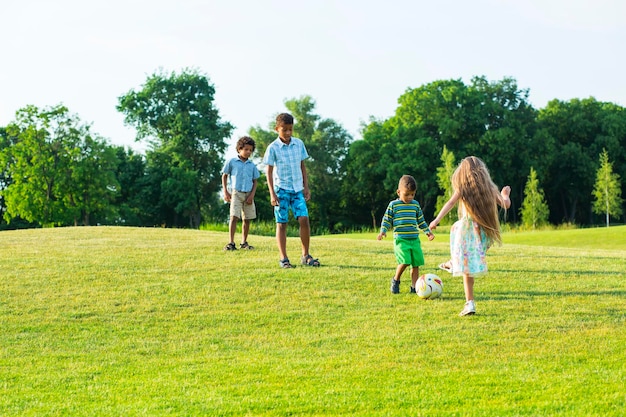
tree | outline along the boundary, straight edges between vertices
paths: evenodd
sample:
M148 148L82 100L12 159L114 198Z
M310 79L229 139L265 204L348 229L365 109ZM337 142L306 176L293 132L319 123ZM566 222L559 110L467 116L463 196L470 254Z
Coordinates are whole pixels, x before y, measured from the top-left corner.
M609 227L609 216L620 216L622 213L622 204L620 180L619 175L613 172L613 165L609 160L607 151L604 149L600 156L600 167L597 172L595 185L592 193L595 198L593 205L593 212L597 214L605 214L606 222L606 226Z
M11 182L9 171L10 167L5 165L0 165L0 225L5 226L1 223L5 222L4 218L4 214L6 211L6 206L4 197L2 191L6 189ZM7 148L8 148L14 144L14 138L10 137L5 127L0 127L0 163L7 164L8 162L2 156Z
M363 139L351 142L346 160L346 175L342 187L342 204L345 211L351 214L349 226L366 225L371 225L372 229L376 229L389 200L390 194L389 190L382 185L386 177L386 166L381 163L381 158L389 144L385 143L388 133L381 122L371 120L369 124L363 131Z
M597 167L597 163L594 157L606 149L615 159L617 173L626 173L626 109L610 103L603 103L591 98L585 99L573 99L567 102L556 100L550 101L547 106L539 111L538 126L544 137L551 137L554 144L553 151L545 153L549 162L546 172L546 195L550 210L552 222L588 223L592 222L592 201L589 197L594 187L594 178Z
M223 165L223 156L227 146L226 141L234 127L229 123L221 121L218 110L213 106L215 89L206 76L192 70L185 70L180 74L159 72L150 76L139 91L132 90L119 98L118 110L125 115L125 123L137 129L136 141L147 139L150 146L146 156L153 196L158 207L154 223L195 228L200 226L202 208L211 201L221 185L220 172Z
M545 199L544 193L539 184L537 173L533 167L531 167L527 182L524 191L524 198L520 212L523 225L530 228L535 229L547 223L549 215L549 209Z
M455 170L455 158L453 153L444 145L441 160L443 165L437 168L437 182L440 189L444 191L444 194L437 197L436 212L440 211L448 200L452 197L453 191L451 181L452 175ZM458 213L452 209L442 220L439 224L446 225L452 224L458 219Z
M83 124L77 116L70 114L66 107L60 105L41 110L32 105L17 111L16 120L7 127L7 132L14 142L2 150L0 157L10 179L2 192L6 205L4 216L7 221L18 218L48 226L78 224L88 225L92 214L105 215L111 209L117 184L114 177L115 157L104 140L90 131L90 126Z
M536 112L528 101L528 90L519 89L512 77L496 82L489 82L483 77L474 77L470 85L466 85L460 80L450 80L436 81L414 89L409 89L399 98L395 116L385 122L394 127L388 140L397 148L396 159L389 168L394 177L398 175L401 168L416 176L424 190L418 190L418 198L427 215L433 211L436 194L431 193L437 189L436 168L444 145L459 158L474 154L485 161L496 184L510 184L515 196L515 189L521 194L523 187L523 178L531 164L542 163L535 161L538 155L545 155L552 143L537 136L536 121ZM389 177L385 185L391 186Z
M114 224L133 226L152 226L156 217L154 209L155 208L154 199L151 193L153 189L149 180L145 158L140 154L135 153L131 148L126 149L120 146L116 148L116 154L118 162L116 173L117 180L119 184L119 191L117 194L115 203L118 212L118 216Z

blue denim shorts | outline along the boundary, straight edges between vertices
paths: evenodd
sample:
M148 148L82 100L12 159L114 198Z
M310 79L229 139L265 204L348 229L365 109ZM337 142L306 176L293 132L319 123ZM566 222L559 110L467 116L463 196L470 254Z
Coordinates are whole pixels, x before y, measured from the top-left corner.
M275 190L279 201L279 205L274 207L274 212L276 223L288 223L289 210L291 210L295 218L302 217L308 217L308 211L305 198L302 191L296 192L279 188Z

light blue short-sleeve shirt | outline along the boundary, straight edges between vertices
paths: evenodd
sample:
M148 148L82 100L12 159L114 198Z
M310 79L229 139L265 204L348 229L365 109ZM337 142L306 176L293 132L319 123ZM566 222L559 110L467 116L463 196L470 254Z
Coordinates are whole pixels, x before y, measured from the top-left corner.
M238 156L227 161L221 173L229 175L230 185L230 189L242 192L248 192L252 190L253 184L253 180L260 178L260 172L254 163L249 160L243 161Z
M305 146L302 140L292 137L288 145L284 143L278 138L269 145L265 153L263 160L264 164L274 167L274 187L281 188L290 191L298 192L303 190L303 177L301 167L301 162L309 157Z

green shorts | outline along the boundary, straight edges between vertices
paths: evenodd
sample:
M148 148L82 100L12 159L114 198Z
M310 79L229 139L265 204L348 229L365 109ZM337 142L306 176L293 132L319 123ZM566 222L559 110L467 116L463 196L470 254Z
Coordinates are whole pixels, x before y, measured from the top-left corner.
M415 239L410 239L396 238L394 241L394 253L398 264L410 265L414 267L424 266L425 262L419 238Z

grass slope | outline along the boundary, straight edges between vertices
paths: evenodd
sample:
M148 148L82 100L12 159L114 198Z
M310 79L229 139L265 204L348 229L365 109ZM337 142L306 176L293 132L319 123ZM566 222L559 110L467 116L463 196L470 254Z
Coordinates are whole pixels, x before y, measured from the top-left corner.
M313 237L311 252L323 262L322 268L278 269L277 252L273 238L251 236L255 251L222 252L226 233L185 230L91 227L0 232L0 415L5 416L159 416L236 416L339 415L362 416L574 416L622 416L626 407L626 297L624 228L584 229L583 240L577 241L580 230L505 234L505 245L489 251L490 275L476 280L477 316L458 318L463 302L462 281L434 268L448 256L447 236L441 234L432 242L422 241L428 263L421 272L435 272L444 279L444 298L425 302L408 293L408 273L404 278L399 296L390 294L387 286L395 268L391 239L379 242L371 235ZM298 239L288 239L291 261L298 259Z

